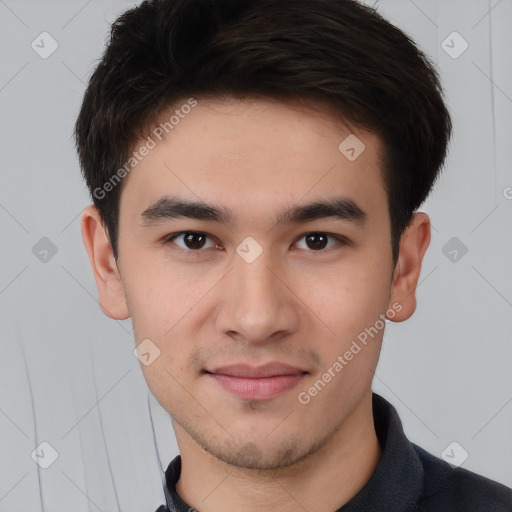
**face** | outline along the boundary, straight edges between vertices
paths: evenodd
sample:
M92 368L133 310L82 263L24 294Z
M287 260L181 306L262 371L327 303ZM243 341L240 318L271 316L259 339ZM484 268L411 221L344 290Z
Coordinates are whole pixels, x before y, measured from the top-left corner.
M399 284L400 276L393 271L387 198L382 178L379 137L367 131L348 131L317 112L268 101L201 101L142 159L124 181L120 205L118 273L100 294L104 311L115 318L131 316L137 345L144 341L154 361L141 367L151 392L174 419L178 444L187 437L220 460L240 467L269 469L291 465L319 449L355 415L369 392L380 349L385 317L401 320L412 314L414 294L404 292L418 276L402 254L404 275L409 272L409 284ZM236 365L259 366L277 362L291 366L293 375L277 368L278 376L255 379L222 375L221 367ZM348 147L339 145L350 135Z

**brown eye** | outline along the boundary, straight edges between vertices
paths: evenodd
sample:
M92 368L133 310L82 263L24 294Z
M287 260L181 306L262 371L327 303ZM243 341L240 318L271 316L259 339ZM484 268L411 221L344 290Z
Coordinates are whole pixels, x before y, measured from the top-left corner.
M201 233L190 232L184 234L184 238L183 240L187 248L195 250L200 249L204 246L206 240L206 236Z
M164 243L173 243L182 249L189 252L198 252L202 249L213 247L215 247L215 243L211 240L209 236L204 233L192 231L183 232L177 233L166 238Z
M302 236L297 244L297 248L308 249L312 252L319 252L325 249L327 249L338 244L342 246L350 243L344 237L322 232L311 232Z
M327 244L328 238L324 233L311 233L306 236L306 243L310 249L321 250L325 248Z

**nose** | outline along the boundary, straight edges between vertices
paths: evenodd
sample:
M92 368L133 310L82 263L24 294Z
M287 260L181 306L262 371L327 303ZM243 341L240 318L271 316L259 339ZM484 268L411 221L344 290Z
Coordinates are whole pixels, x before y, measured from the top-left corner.
M291 334L297 330L300 318L299 313L300 302L281 267L272 262L270 256L264 251L254 262L248 263L236 255L233 267L223 281L222 296L216 319L216 325L219 331L235 339L242 340L252 344L263 344Z

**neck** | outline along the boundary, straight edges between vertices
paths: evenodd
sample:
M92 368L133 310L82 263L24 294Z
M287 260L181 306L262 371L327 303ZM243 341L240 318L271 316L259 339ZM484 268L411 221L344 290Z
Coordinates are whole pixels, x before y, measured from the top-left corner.
M258 470L236 467L225 463L202 449L179 424L173 424L180 451L182 466L180 477L176 485L176 490L183 500L200 512L222 512L236 509L261 512L279 510L283 512L302 512L307 509L319 512L331 512L341 507L360 491L371 477L377 466L381 455L381 449L375 432L372 411L372 397L370 392L356 409L336 430L326 443L300 461L288 467L268 470Z

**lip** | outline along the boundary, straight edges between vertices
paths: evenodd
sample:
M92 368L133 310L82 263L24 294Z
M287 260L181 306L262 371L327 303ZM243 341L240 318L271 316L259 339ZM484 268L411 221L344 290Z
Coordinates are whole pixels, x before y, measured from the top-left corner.
M307 372L298 368L285 364L275 362L256 367L243 364L220 367L212 371L205 371L206 375L213 379L218 383L226 390L244 399L255 400L267 400L275 397L293 388L303 379Z
M306 373L306 371L301 369L284 363L276 362L271 362L266 364L258 366L252 366L248 364L240 364L223 366L212 370L207 370L208 373L226 375L235 377L258 378L291 375L298 375Z

